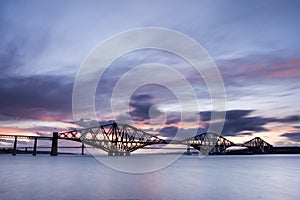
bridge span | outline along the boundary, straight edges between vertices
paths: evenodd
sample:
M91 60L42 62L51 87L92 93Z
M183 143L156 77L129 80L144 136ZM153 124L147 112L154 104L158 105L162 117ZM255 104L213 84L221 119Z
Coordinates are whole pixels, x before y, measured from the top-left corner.
M162 139L157 136L147 133L132 126L127 124L118 125L117 123L112 123L104 125L76 130L58 133L59 132L53 132L53 137L17 135L0 135L0 138L14 138L13 155L16 155L17 149L17 139L34 139L33 155L36 155L37 151L37 140L51 140L52 142L50 155L55 156L58 154L58 139L80 142L82 145L82 154L84 154L85 144L103 150L108 153L109 156L118 156L122 155L129 156L131 152L145 147L151 145L156 145L179 144L187 146L187 154L191 154L190 149L191 147L199 151L203 154L214 153L224 153L227 147L236 146L236 144L225 138L215 133L203 133L180 141L178 140L166 140ZM271 150L272 146L260 138L255 138L242 145L248 148L255 151L255 153L264 153Z

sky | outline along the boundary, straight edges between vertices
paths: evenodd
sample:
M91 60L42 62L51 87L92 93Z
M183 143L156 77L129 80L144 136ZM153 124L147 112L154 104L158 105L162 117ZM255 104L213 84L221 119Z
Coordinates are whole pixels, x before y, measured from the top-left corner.
M74 83L81 66L92 51L101 43L114 35L127 30L146 27L157 27L171 29L185 34L200 44L215 63L223 79L226 95L226 116L222 135L236 143L242 143L258 136L275 146L290 145L300 145L300 109L299 105L300 89L300 13L300 2L289 0L261 0L187 1L11 1L2 0L0 4L0 134L33 134L46 135L56 131L60 132L93 125L96 121L90 118L74 119L72 112L72 96ZM212 109L211 96L203 78L195 72L191 65L176 55L160 50L144 49L125 54L114 61L100 79L95 95L95 104L97 115L97 123L102 124L113 121L124 122L130 115L135 127L164 138L172 138L179 130L186 135L205 132L210 124L219 122L211 120L211 111L220 112ZM198 109L193 109L192 101L179 102L176 97L185 93L174 94L170 89L157 84L142 85L127 99L120 99L119 104L127 102L127 108L112 114L111 105L112 93L116 84L123 74L139 65L153 62L163 64L175 69L185 77L195 91ZM149 75L168 77L168 75L157 71ZM180 115L180 111L189 117L182 121ZM174 81L174 88L181 89L181 85ZM186 104L185 109L180 109L180 103ZM174 42L174 46L184 46L184 44ZM132 38L127 44L138 42ZM138 77L142 79L147 76L141 73ZM130 83L124 84L124 88L129 87ZM167 38L157 38L162 41ZM6 144L2 139L0 144Z

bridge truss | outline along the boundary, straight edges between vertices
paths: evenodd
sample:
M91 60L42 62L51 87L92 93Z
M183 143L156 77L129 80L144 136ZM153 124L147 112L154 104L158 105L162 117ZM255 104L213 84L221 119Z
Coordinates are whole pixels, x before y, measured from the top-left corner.
M268 153L272 151L273 146L265 141L259 137L257 137L253 138L253 139L249 141L244 143L243 146L247 147L255 153Z
M14 151L16 153L17 139L34 139L34 155L36 152L37 140L52 140L51 155L57 155L58 139L70 140L82 143L82 153L83 155L84 144L106 151L110 155L129 155L131 152L149 145L162 144L182 144L187 146L188 150L192 147L204 154L213 153L211 154L225 153L227 147L236 146L236 144L225 138L215 133L203 133L181 141L164 140L154 135L149 134L130 125L125 124L109 123L111 124L102 125L97 127L87 128L79 130L74 130L60 133L54 132L53 137L37 136L15 135L0 135L0 138L14 138ZM258 137L257 137L241 145L246 147L255 153L269 153L273 151L273 146Z
M160 144L182 144L193 147L195 149L200 151L204 154L211 153L221 153L225 152L225 149L231 146L235 146L235 144L229 140L215 133L203 133L187 139L181 141L163 140L156 136L149 134L130 125L126 124L121 125L116 123L109 124L103 125L102 126L70 131L61 133L59 133L58 138L82 142L93 147L104 150L110 155L118 155L128 154L131 152L149 145Z
M221 153L225 152L226 148L227 148L231 146L236 146L236 144L225 138L215 133L203 133L201 134L200 134L182 141L182 143L192 147L200 151L204 154L213 153Z
M124 155L122 154L128 155L132 152L140 148L142 148L148 145L159 144L166 144L166 141L156 136L147 133L134 127L127 124L119 125L116 123L112 123L96 127L83 129L81 130L77 130L61 133L59 133L58 138L60 139L64 139L76 141L81 141L86 144L96 148L101 149L105 151L110 155Z

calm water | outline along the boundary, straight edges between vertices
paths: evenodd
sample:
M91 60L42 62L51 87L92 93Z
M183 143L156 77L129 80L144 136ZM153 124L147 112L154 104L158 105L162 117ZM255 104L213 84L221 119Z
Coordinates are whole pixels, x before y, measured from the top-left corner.
M251 156L212 156L201 159L196 156L184 156L171 165L161 170L150 173L140 174L133 174L116 171L105 166L91 156L72 156L60 155L56 157L51 157L47 155L39 155L35 157L28 155L18 155L14 157L10 155L0 155L0 200L18 199L107 199L227 199L300 199L300 155L273 155ZM124 159L138 159L137 157L131 156ZM164 159L165 155L161 155L156 159Z

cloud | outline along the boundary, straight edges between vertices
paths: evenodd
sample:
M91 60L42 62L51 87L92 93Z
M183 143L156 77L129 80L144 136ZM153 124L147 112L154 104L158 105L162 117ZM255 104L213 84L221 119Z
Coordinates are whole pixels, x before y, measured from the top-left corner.
M134 102L139 102L146 101L146 102L151 100L153 99L152 95L148 94L140 94L132 96L131 100Z
M99 122L97 120L85 119L82 119L78 120L74 123L82 127L95 127L99 125Z
M161 136L166 137L169 139L180 140L185 140L185 139L193 137L197 135L205 133L208 130L205 128L200 127L196 128L179 128L176 126L169 126L161 129L157 129L156 132L159 132Z
M154 106L155 105L152 101L153 97L151 95L145 94L142 94L138 95L134 95L129 103L130 107L134 108L133 109L133 110L129 112L133 120L139 121L143 121L150 120L152 116L153 117L155 118L163 114L159 109Z
M287 123L292 122L296 122L300 121L300 116L295 115L291 115L289 116L288 116L284 118L274 119L274 121L279 122L286 122Z
M233 120L241 118L249 114L255 110L228 110L230 111L226 111L226 119L231 120ZM200 112L200 119L205 122L210 121L211 119L211 113L213 112L209 111L202 111L204 112Z
M161 129L159 130L161 131L159 131L161 135L165 137L172 138L176 135L178 131L178 127L174 126L168 126L170 127L165 127Z
M242 132L238 134L241 135L246 136L250 136L254 133L252 132Z
M171 114L167 116L167 120L166 120L165 124L169 125L172 124L176 124L180 122L181 122L181 118L180 115L178 115L172 114L171 116Z
M239 85L241 84L240 80L242 79L244 83L251 82L255 83L260 80L271 82L284 80L291 81L291 79L296 79L300 77L300 60L296 57L297 58L290 57L283 59L278 55L272 51L272 54L268 53L263 53L260 55L253 55L243 56L239 58L230 60L223 60L217 62L220 70L225 81L229 85Z
M300 132L293 132L289 133L285 133L280 136L285 137L295 142L300 142Z
M231 110L226 112L226 117L224 125L222 132L222 135L227 136L231 136L240 135L242 131L243 132L247 131L256 132L266 131L267 129L263 127L268 123L273 121L273 119L271 118L266 118L259 116L247 117L251 113L255 111L253 110Z
M52 76L32 76L30 77L0 77L0 80L3 84L0 85L0 92L1 96L0 103L0 114L13 115L17 117L47 120L52 119L60 119L60 120L71 117L72 86L73 85L66 77Z
M269 129L264 128L264 124L265 125L270 122L269 119L258 116L256 117L243 117L239 119L231 120L230 119L226 120L222 131L222 135L227 136L232 136L239 135L241 132L246 131L259 132L263 131L267 131Z
M299 77L300 75L300 60L286 60L288 61L278 63L272 66L272 69L265 73L264 76L267 78L288 78Z
M100 121L88 119L81 119L75 122L74 123L82 127L86 127L87 128L99 126L103 125L110 124L114 123L116 121L110 120L102 120Z
M16 28L16 23L11 23L16 16L8 14L8 8L12 8L12 5L7 6L4 12L7 15L0 19L0 31L3 37L0 43L0 83L0 114L5 115L12 115L19 120L33 119L36 120L56 120L71 119L72 111L71 113L73 79L68 76L63 75L66 68L61 65L57 66L60 68L60 75L42 74L42 70L53 71L54 65L45 60L37 66L36 60L40 59L41 55L48 46L49 41L47 37L49 33L43 28L39 31L32 31L36 26L30 28L23 24ZM1 29L4 23L6 29Z
M257 116L248 116L256 110L228 110L230 111L226 111L226 116L223 129L222 131L222 135L226 136L247 135L251 135L251 133L257 132L268 131L268 129L264 127L266 124L274 122L288 123L300 121L300 117L296 115L293 115L287 116L283 118L267 117ZM200 112L200 117L202 121L207 122L211 120L211 113L210 111L206 111L204 112ZM221 122L212 122L210 123L215 123L217 124Z

